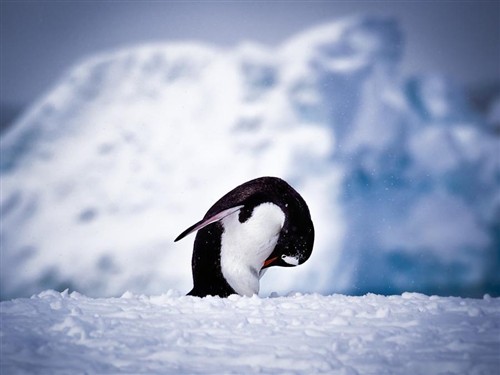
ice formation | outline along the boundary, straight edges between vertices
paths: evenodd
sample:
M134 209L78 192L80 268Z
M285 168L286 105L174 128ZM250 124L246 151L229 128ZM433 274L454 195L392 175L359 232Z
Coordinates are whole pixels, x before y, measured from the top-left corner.
M1 298L30 295L47 288L76 290L91 296L117 296L128 290L136 293L159 294L171 288L187 291L191 288L191 241L173 244L174 236L208 209L213 200L244 181L263 175L279 176L293 185L308 202L317 232L314 253L307 263L293 269L271 269L261 281L262 294L290 291L363 294L367 292L394 293L405 291L476 296L499 290L500 210L499 139L467 105L458 87L437 75L405 78L397 74L403 49L403 37L395 20L364 16L327 24L301 33L275 49L253 44L242 44L231 50L191 43L145 45L95 56L73 68L0 139L2 192L1 196L2 228Z

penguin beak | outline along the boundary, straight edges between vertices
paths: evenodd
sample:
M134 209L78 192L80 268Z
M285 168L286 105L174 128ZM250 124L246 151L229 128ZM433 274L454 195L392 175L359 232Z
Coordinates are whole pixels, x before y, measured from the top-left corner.
M272 266L274 262L275 263L279 258L277 257L273 257L271 258L267 258L262 267L262 269Z
M197 223L188 228L179 235L174 241L175 243L188 235L201 229L215 222L219 221L228 216L240 210L244 205L239 205L219 212L213 215L203 219Z

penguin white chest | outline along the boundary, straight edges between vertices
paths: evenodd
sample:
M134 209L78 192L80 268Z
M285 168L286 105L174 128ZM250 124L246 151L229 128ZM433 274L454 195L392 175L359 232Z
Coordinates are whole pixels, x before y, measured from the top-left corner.
M250 296L259 292L259 286L260 272L265 260L269 257L275 247L285 220L285 214L277 205L270 203L262 203L254 208L250 217L243 224L239 220L239 211L227 216L222 220L223 230L221 241L221 270L228 283L238 294Z

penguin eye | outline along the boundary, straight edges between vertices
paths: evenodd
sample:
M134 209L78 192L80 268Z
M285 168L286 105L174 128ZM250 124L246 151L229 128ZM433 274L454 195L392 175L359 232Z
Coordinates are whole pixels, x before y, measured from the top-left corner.
M252 216L253 208L253 207L244 206L244 207L240 209L239 216L238 218L240 223L244 223L245 222Z

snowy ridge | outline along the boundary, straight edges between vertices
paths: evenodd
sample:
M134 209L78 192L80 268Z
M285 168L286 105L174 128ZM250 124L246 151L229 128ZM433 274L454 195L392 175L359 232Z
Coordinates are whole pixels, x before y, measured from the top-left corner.
M484 375L496 373L500 365L500 298L468 299L445 297L429 297L420 294L408 293L398 296L367 295L362 297L306 295L298 293L283 297L268 298L231 296L227 299L183 297L181 293L172 291L158 296L135 295L127 292L120 298L94 299L75 293L46 291L29 299L18 299L1 303L2 335L1 373L48 373L53 374L84 373L217 374L225 373L348 374L455 374Z
M187 240L174 244L173 239L186 227L199 220L216 199L242 182L264 175L279 176L296 188L309 204L317 235L313 255L305 264L293 269L271 269L261 281L262 294L290 291L363 294L369 291L400 294L404 291L480 296L487 292L500 293L499 261L500 177L498 170L499 140L465 102L460 90L443 77L430 75L406 80L397 76L404 39L395 20L373 17L360 17L334 22L297 35L275 50L248 43L230 50L190 43L145 45L89 58L71 70L0 139L1 213L2 258L0 284L1 299L30 295L45 289L76 290L91 296L119 296L127 289L135 293L158 294L172 288L188 292L191 287L190 261L192 242Z

